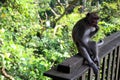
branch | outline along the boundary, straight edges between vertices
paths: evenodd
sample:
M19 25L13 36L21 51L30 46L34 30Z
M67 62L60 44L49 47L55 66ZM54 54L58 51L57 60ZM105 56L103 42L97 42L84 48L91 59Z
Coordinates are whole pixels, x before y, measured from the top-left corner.
M1 74L6 78L10 80L14 80L14 78L6 73L4 66L5 66L4 59L4 57L1 53L0 56L2 59L2 67L0 69Z
M69 8L70 8L77 2L79 1L77 0L73 0L73 2L72 0L66 9L65 7L65 10L63 14L59 17L56 19L55 20L55 25L57 22L58 21L65 15Z
M4 77L10 80L14 80L14 78L8 74L6 72L4 67L2 67L1 72Z
M60 4L60 0L57 0L58 6L59 4L62 8L63 7L61 3Z
M48 16L46 12L45 13L46 21L48 18Z
M57 16L57 14L54 9L50 7L51 10L54 15Z

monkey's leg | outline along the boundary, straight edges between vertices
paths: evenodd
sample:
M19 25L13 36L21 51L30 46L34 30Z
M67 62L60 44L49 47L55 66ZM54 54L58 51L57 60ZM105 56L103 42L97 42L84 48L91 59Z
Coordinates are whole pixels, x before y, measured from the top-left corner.
M78 49L79 53L88 61L89 66L93 68L94 73L97 74L99 70L97 66L93 61L89 55L89 54L86 49L87 48L82 47L84 46L79 46Z
M99 49L98 51L98 46L96 42L94 41L89 41L89 46L92 52L93 52L94 60L97 64L98 68L100 65L100 63L98 53Z

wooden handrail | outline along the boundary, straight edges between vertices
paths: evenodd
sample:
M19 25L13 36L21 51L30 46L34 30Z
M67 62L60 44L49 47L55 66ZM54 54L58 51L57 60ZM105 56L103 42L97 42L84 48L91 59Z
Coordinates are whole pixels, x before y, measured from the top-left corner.
M117 32L113 34L112 34L104 39L104 44L100 47L99 48L99 56L101 63L101 73L100 73L97 75L94 75L92 71L88 65L83 64L83 58L79 55L78 54L73 56L72 57L67 59L56 67L55 67L48 71L44 73L44 75L50 77L54 80L77 80L75 79L79 80L83 80L87 78L87 80L92 80L94 76L95 80L99 80L100 79L105 80L105 78L107 78L106 80L110 80L108 79L112 78L112 80L118 80L116 79L120 78L118 75L120 75L120 31L119 31ZM102 77L100 76L99 75L100 74L102 74ZM115 72L117 73L114 73Z

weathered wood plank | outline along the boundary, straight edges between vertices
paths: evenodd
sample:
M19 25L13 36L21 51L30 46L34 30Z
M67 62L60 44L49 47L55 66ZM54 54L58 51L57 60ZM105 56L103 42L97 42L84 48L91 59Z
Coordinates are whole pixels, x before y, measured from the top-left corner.
M117 32L110 35L104 39L104 44L101 46L103 46L107 44L117 38L120 37L120 31Z
M112 66L111 79L114 80L115 74L116 62L115 64L116 58L117 48L116 48L113 53L113 55Z
M107 64L108 62L107 67L107 75L106 73L107 77L107 80L110 80L111 69L112 59L112 52L108 55L108 59Z
M120 45L120 36L114 40L110 42L106 45L103 46L99 48L99 57L102 58L106 56L107 55L118 46Z
M99 73L95 75L95 80L100 80L100 73L99 75L100 71Z
M79 60L83 58L76 58L78 59L74 58L76 60L72 61L71 60L73 59L68 59L68 61L66 61L59 65L61 65L65 67L62 71L59 71L58 66L57 68L53 68L50 70L44 73L44 75L52 78L55 80L55 79L58 80L73 80L77 79L90 68L89 67L88 65L81 65L82 63L80 62L83 62ZM111 36L104 39L105 42L103 46L99 47L100 52L99 53L99 57L102 58L109 54L110 52L118 46L120 45L120 31L112 35ZM65 71L63 70L67 69L67 71ZM75 63L75 64L72 63L76 62Z
M118 75L120 75L120 62L119 64L119 71ZM118 80L120 80L120 76L118 76ZM118 60L120 61L120 59Z
M120 76L118 73L119 69L120 65L119 67L120 61L120 47L118 47L117 50L117 56L116 63L116 67L115 74L116 72L115 79L116 80L118 80L118 76Z
M102 71L102 79L100 80L105 80L106 75L104 74L106 74L106 70L107 58L105 57L103 58Z
M82 75L85 71L87 71L89 67L87 65L83 65L83 66L76 68L73 73L68 74L66 73L59 72L55 69L57 68L53 68L45 73L43 74L46 76L58 79L59 80L59 79L64 80L73 80L79 78L81 74Z
M79 55L78 54L74 56L68 59L67 59L63 62L57 66L57 71L66 73L70 73L74 72L74 69L81 66L83 63L83 58Z
M85 80L86 78L86 74L84 74L79 78L76 80Z
M88 80L92 80L93 78L93 73L92 68L90 68L88 74Z

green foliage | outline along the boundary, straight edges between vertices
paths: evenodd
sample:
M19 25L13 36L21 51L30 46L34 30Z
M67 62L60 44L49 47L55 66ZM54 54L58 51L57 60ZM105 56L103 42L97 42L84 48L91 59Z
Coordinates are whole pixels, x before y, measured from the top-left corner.
M102 5L101 9L100 10L100 14L102 19L108 22L109 20L111 23L111 19L113 23L113 19L116 19L116 17L119 21L120 17L118 16L120 16L119 12L120 13L119 5L120 6L118 3L105 3L105 1ZM114 22L115 22L115 21L114 20Z
M103 34L107 36L111 34L112 33L119 31L120 31L120 25L118 25L107 23L103 21L104 22L100 22L99 24L101 27Z
M15 2L11 1L6 2L6 4L0 8L0 46L0 56L1 54L4 58L1 63L0 67L4 67L8 70L6 70L7 73L15 78L15 80L39 80L43 79L48 80L48 78L46 78L43 76L43 72L49 69L51 66L49 65L53 64L50 62L45 58L41 55L37 56L34 53L34 52L39 45L38 45L40 41L38 37L36 35L40 28L38 17L39 16L35 16L38 15L38 6L35 5L37 4L33 4L34 0L28 1L30 0L26 0L20 1L22 0L16 0ZM0 75L0 79L2 80L6 79L4 77ZM2 58L3 57L0 57L0 61ZM34 40L36 39L37 41Z

